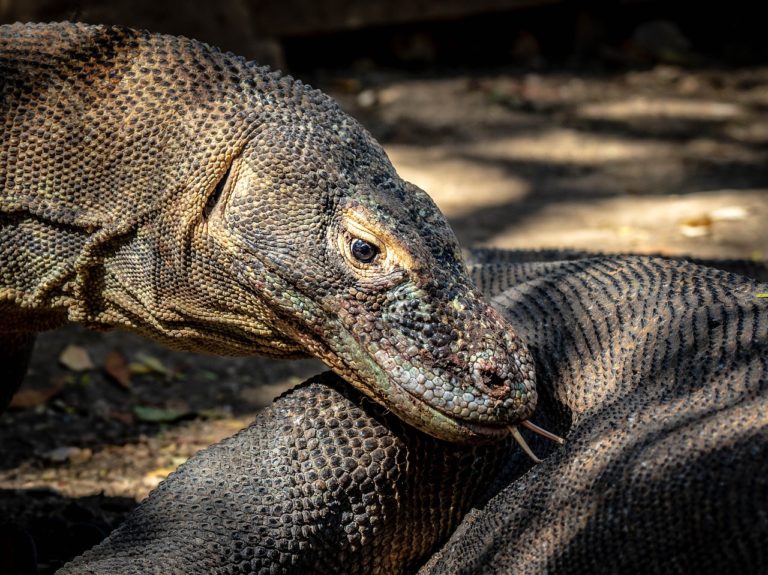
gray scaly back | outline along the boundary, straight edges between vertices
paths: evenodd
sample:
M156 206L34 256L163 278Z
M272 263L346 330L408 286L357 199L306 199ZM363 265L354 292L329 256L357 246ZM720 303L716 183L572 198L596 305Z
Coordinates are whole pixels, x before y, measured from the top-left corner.
M373 410L329 377L282 397L246 431L192 459L149 497L116 533L61 573L250 573L409 573L426 560L419 573L687 573L760 572L768 558L768 301L758 297L768 286L733 274L691 264L639 257L599 258L573 261L513 264L506 255L497 263L475 265L474 278L529 343L541 377L541 402L534 419L568 438L563 448L532 438L532 445L546 460L535 468L510 442L472 449L448 446ZM433 549L455 528L452 536L438 552Z
M430 574L467 573L758 573L768 561L768 300L756 296L768 287L740 276L690 264L639 257L621 257L521 265L487 264L475 269L479 285L487 290L507 289L493 300L530 345L542 378L540 414L557 430L567 434L567 446L499 492L480 510L472 511L449 541L421 572Z

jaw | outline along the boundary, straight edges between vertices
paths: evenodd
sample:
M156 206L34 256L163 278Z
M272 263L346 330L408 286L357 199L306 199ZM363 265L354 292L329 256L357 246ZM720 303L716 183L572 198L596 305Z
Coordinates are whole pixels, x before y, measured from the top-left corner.
M400 386L375 362L369 361L363 370L351 370L345 364L341 370L333 369L366 395L374 397L402 420L416 428L438 439L450 442L475 444L496 441L509 435L506 425L483 424L455 418L444 413L429 405L425 400L414 395Z
M489 424L459 419L446 414L433 407L425 400L410 392L398 384L393 378L364 348L345 327L334 321L333 338L327 341L312 338L305 333L296 335L308 349L325 363L335 372L363 393L384 406L402 420L421 431L438 439L454 443L477 444L497 441L509 435L507 424Z

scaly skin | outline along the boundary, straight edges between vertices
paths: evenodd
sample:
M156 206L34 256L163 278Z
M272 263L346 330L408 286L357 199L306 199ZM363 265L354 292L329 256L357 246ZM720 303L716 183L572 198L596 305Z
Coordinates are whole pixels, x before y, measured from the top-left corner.
M62 24L0 26L0 337L29 338L34 332L74 321L95 329L126 328L179 349L219 354L316 355L345 379L409 423L434 436L453 441L480 441L505 435L505 425L527 418L536 404L534 373L530 355L509 324L487 303L469 280L454 236L441 213L425 193L400 179L377 142L327 96L297 81L195 41L120 28ZM367 264L351 246L362 245L375 256Z
M605 257L609 258L637 256L639 254L623 253L612 253L588 251L573 249L535 249L507 250L495 248L475 248L468 251L467 260L471 274L473 269L481 267L485 264L522 264L526 263L539 264L549 262L571 261L581 259ZM673 261L684 261L741 275L762 282L768 282L768 261L755 259L734 259L704 258L682 255L668 255L657 253L642 255Z
M541 377L541 402L535 420L568 437L562 448L534 437L534 449L546 459L536 467L508 442L470 448L434 440L388 416L329 374L280 398L241 433L193 457L154 492L105 542L63 569L62 575L136 575L182 573L189 575L293 573L374 574L413 573L427 558L419 573L432 574L765 573L768 550L768 303L754 294L768 291L768 286L740 276L682 262L633 257L513 264L514 254L499 253L474 267L474 277L528 340ZM434 550L458 524L447 545Z
M470 447L439 441L417 432L348 386L333 373L326 373L296 388L263 411L249 428L195 456L152 494L108 540L59 572L63 574L191 575L285 573L333 573L393 575L415 571L426 553L444 541L507 458L511 446L505 441Z

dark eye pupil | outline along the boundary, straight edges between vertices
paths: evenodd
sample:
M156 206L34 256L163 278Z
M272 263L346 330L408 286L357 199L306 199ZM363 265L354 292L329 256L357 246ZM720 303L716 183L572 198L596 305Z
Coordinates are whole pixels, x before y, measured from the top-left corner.
M361 239L353 239L350 246L353 257L363 263L371 263L378 253L378 249L373 245Z

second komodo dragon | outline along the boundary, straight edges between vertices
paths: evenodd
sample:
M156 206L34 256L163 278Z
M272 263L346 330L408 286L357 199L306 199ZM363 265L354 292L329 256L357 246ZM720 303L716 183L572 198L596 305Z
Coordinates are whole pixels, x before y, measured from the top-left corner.
M0 360L7 375L0 383L0 409L23 377L36 332L74 321L96 329L126 328L179 349L222 354L319 357L341 376L407 422L436 437L453 441L476 441L507 435L509 426L528 418L537 402L531 357L508 323L485 301L467 276L455 237L439 210L424 192L399 178L379 144L328 97L302 83L196 41L121 28L61 23L0 26Z
M477 282L529 343L540 378L540 405L536 416L569 439L563 448L534 444L537 451L551 450L542 465L534 466L509 441L480 446L455 445L430 438L397 420L329 374L280 398L247 429L193 457L154 491L109 538L61 571L61 575L184 575L304 573L389 575L419 571L421 575L516 574L524 575L766 573L768 558L768 299L754 297L768 287L745 277L688 263L641 257L602 257L563 262L514 263L519 253L487 252L473 270Z

